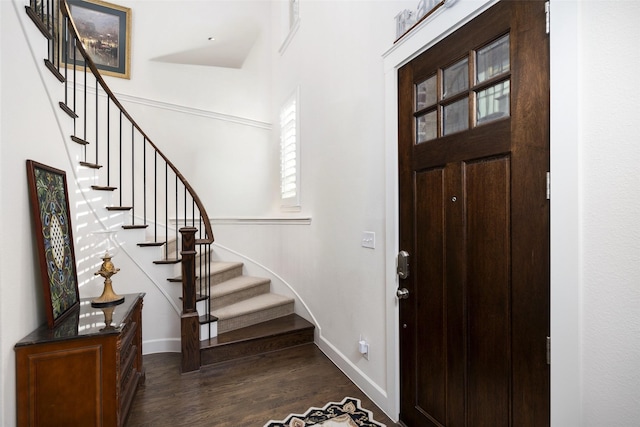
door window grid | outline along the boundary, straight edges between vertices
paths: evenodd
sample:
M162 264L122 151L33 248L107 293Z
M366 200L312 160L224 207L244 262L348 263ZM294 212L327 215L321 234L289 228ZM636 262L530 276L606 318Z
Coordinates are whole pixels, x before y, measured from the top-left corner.
M474 51L453 64L438 71L415 85L415 142L419 144L510 116L510 52L509 33Z

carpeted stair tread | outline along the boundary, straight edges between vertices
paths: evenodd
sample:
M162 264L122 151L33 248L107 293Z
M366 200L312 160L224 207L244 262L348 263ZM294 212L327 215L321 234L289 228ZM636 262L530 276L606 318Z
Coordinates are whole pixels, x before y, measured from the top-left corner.
M211 314L219 319L217 325L218 333L223 333L270 320L290 314L294 313L294 299L277 294L271 293L266 293L243 300L211 311Z
M243 264L240 262L228 262L218 261L214 261L210 263L210 274L212 275L226 272L234 269L235 268L242 267Z
M294 302L293 298L288 297L273 293L268 293L266 294L262 294L212 311L212 314L220 320L224 320L260 311L268 308L280 306Z
M211 287L210 295L211 297L211 305L212 309L217 309L221 307L236 303L243 300L266 293L270 292L270 280L266 278L247 276L239 276L223 282Z
M214 261L209 264L209 269L208 273L209 277L209 283L212 287L228 280L242 275L243 263L239 262L230 262ZM204 276L201 280L207 280Z

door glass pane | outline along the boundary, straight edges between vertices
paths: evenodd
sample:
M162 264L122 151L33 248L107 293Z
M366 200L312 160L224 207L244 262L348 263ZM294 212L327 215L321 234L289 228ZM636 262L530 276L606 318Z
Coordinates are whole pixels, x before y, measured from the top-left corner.
M476 65L477 75L476 73L477 83L481 83L484 81L503 73L508 72L510 68L509 47L509 36L508 34L478 50L476 54L477 66Z
M437 111L432 111L432 112L422 115L416 118L416 143L420 143L437 138Z
M437 101L437 97L436 86L437 80L435 75L428 79L416 85L416 111L419 111L429 106L434 105Z
M508 80L478 92L476 100L476 114L477 124L482 124L505 117L510 116L510 81Z
M451 104L444 106L443 111L443 135L446 135L468 129L469 115L468 105L469 101L467 97Z
M443 70L443 99L468 90L469 86L468 65L468 58L466 58Z

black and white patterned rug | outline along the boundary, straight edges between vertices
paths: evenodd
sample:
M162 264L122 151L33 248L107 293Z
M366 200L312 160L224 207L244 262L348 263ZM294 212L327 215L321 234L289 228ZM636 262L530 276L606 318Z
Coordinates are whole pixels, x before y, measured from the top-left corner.
M340 403L332 402L328 403L322 408L311 407L305 414L292 414L282 421L269 421L263 427L307 427L311 426L324 427L386 427L386 426L373 420L373 416L371 412L361 407L361 403L359 399L350 397L346 397Z

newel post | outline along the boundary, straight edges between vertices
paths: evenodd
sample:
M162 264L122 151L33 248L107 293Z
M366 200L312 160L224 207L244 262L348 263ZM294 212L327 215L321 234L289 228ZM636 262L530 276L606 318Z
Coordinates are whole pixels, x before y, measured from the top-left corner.
M182 236L182 249L181 253L182 277L182 302L183 304L181 316L181 343L182 357L181 370L183 373L200 369L201 360L200 357L200 337L199 316L196 309L196 277L195 258L197 253L195 249L195 236L197 229L193 227L184 227L179 230Z

